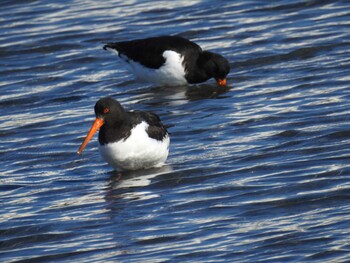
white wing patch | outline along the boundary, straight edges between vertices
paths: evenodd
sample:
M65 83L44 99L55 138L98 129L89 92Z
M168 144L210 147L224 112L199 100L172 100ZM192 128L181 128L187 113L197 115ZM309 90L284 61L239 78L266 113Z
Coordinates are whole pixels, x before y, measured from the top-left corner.
M115 49L109 48L111 47L106 47L106 49L112 53L117 54L115 55L119 56L119 52Z

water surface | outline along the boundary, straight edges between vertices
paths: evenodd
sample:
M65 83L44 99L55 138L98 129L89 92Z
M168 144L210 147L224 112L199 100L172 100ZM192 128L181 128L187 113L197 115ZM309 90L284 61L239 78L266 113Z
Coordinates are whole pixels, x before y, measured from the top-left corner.
M337 262L347 262L350 255L350 182L349 178L350 114L350 76L350 4L346 1L219 1L97 1L79 0L50 2L34 1L4 1L0 11L0 109L0 197L0 258L2 262ZM209 50L222 54L230 61L232 70L228 77L228 88L217 88L214 79L203 84L187 87L157 87L136 81L109 52L102 50L103 43L170 34L189 38ZM91 141L80 157L76 153L94 118L93 105L102 96L114 96L128 109L155 111L166 124L172 125L170 155L166 166L156 169L117 173L104 163L97 150L97 137Z

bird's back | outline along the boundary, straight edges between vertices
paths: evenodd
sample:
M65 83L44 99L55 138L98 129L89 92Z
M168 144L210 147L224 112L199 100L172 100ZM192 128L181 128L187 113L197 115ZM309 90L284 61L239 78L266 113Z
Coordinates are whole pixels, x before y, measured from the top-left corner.
M201 52L201 48L196 44L188 40L181 37L175 36L162 36L150 38L128 41L109 43L104 48L111 48L117 50L119 53L119 55L124 55L130 59L134 61L138 62L147 67L156 69L163 65L165 61L163 55L164 51L169 50L175 51L183 56L186 56L191 53L192 54Z

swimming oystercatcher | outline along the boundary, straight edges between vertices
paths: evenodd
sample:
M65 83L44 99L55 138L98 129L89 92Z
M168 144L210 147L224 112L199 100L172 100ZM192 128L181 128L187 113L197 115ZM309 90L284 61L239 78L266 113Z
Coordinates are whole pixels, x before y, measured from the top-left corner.
M128 112L114 99L110 97L99 99L95 105L95 111L96 119L89 132L79 149L77 153L81 153L96 131L100 129L98 138L99 142L99 149L100 153L104 159L106 161L117 170L135 170L144 168L159 167L164 163L168 156L170 140L169 135L166 128L156 114L150 112L136 111Z
M193 42L178 36L162 36L150 38L122 42L110 43L106 44L103 48L114 53L124 61L130 71L139 79L148 82L169 86L174 86L199 83L204 82L213 77L220 86L226 86L226 77L230 70L229 62L225 58L218 54L207 51L202 51L201 47Z

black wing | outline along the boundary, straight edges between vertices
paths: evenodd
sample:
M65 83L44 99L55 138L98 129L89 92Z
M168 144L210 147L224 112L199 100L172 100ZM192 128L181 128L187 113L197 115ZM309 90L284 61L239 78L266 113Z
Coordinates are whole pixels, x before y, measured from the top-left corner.
M200 47L196 44L186 39L180 37L174 36L163 36L157 37L123 42L109 43L103 47L105 49L110 48L114 49L118 51L120 56L122 54L126 56L130 59L135 61L147 67L152 68L158 68L162 66L165 61L164 57L162 55L164 51L168 50L172 50L181 54L185 56L189 54L194 52L197 54L202 51Z
M135 121L139 123L143 121L146 121L149 126L148 127L146 131L149 136L150 137L157 140L161 141L162 140L167 136L168 132L165 126L161 121L158 115L155 114L151 112L135 111L129 113L134 115L138 118L134 118Z

